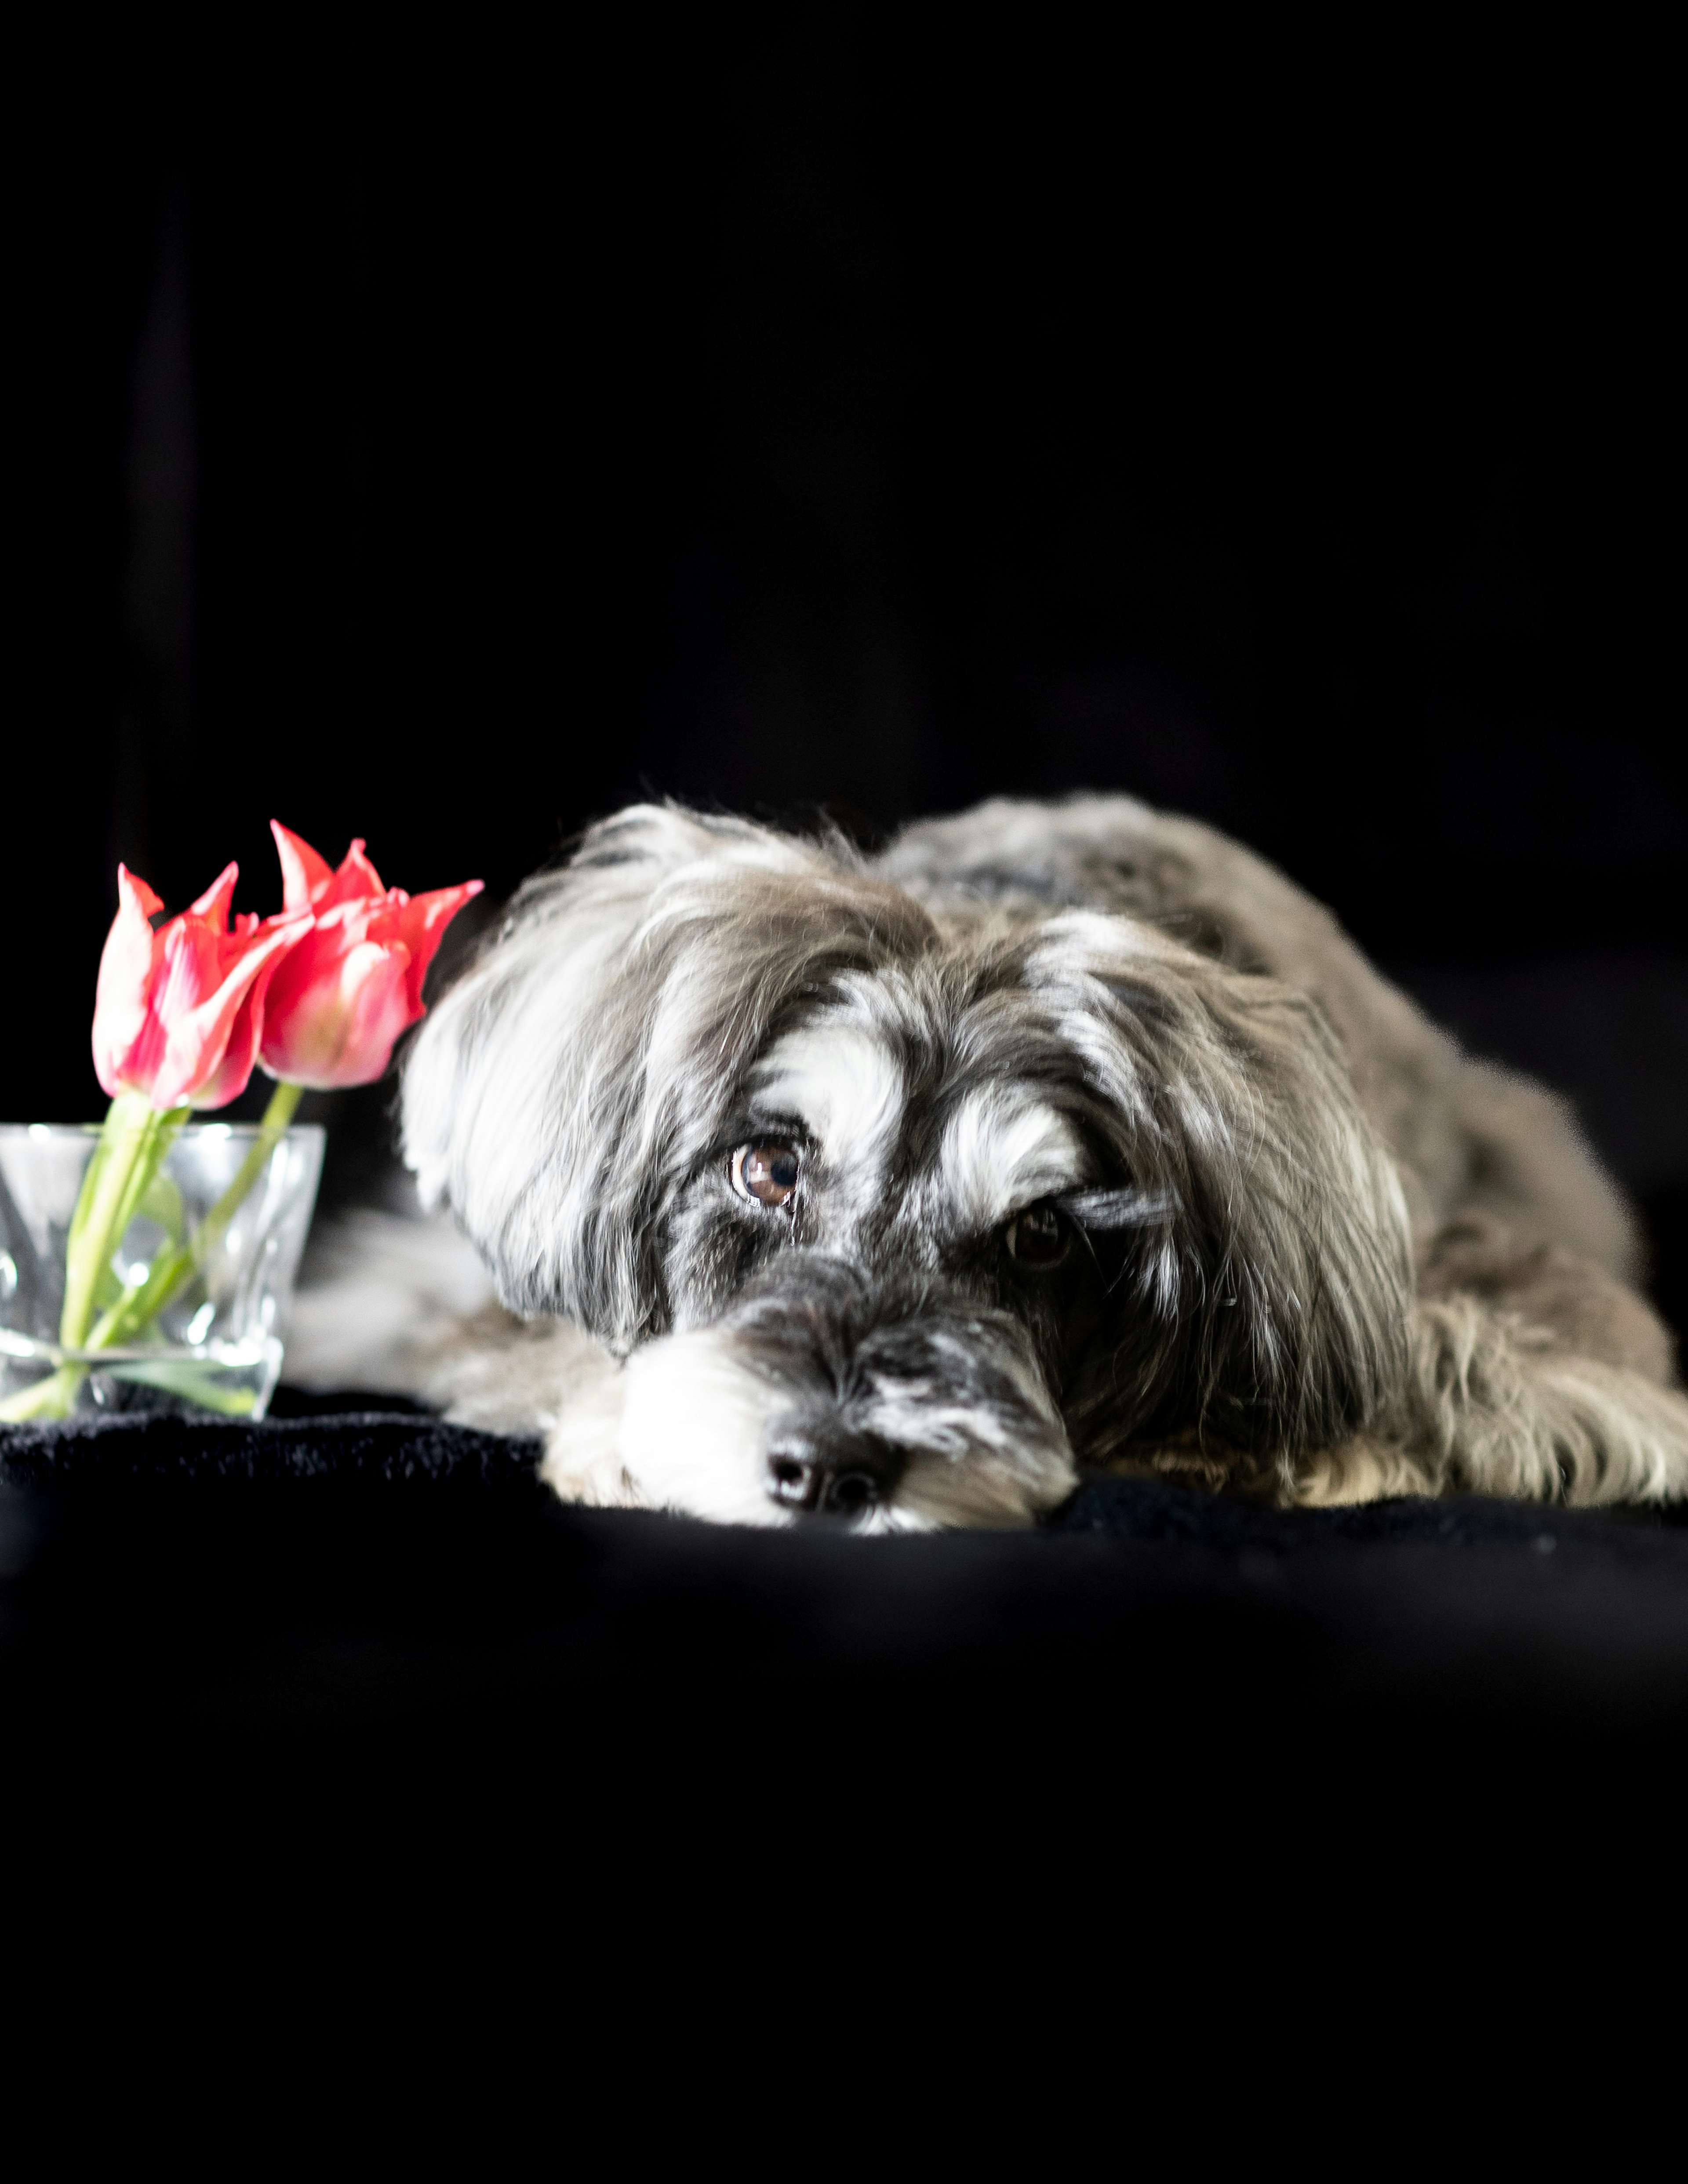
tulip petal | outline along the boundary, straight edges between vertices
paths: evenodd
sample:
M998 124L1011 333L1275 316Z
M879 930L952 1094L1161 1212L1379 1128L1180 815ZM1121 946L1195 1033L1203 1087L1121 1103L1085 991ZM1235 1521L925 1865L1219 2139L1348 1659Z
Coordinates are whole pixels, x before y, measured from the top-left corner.
M304 840L273 819L270 823L282 872L285 910L289 912L310 907L331 883L334 876L330 864Z
M94 1065L101 1086L112 1098L130 1087L131 1067L146 1040L149 1024L159 1033L148 1004L153 970L162 951L162 944L148 921L164 906L151 888L120 863L118 872L120 905L103 948L98 972L92 1041ZM163 1050L161 1033L152 1043Z
M153 1008L168 1033L219 988L226 970L216 925L190 911L179 914L159 930L162 961L153 980Z
M132 902L137 905L143 915L148 918L164 911L166 905L142 878L130 872L120 861L118 867L120 904Z
M218 1108L237 1098L245 1089L259 1056L265 1020L266 994L275 972L291 949L303 940L309 928L305 920L276 921L272 930L286 933L290 946L271 952L238 1004L230 1027L222 1059L211 1078L191 1095L191 1105L202 1111Z
M402 900L371 928L373 937L398 939L409 949L410 959L406 989L411 1022L418 1020L424 1012L423 989L427 972L451 921L465 903L482 891L483 882L475 880L450 888L431 891Z
M315 905L320 911L351 901L384 900L387 892L376 871L366 855L364 838L354 838L330 885Z
M187 918L203 920L220 934L227 931L228 914L239 870L237 862L231 861L208 889L181 915Z
M273 1076L316 1089L337 1089L372 1082L385 1071L395 1040L410 1020L406 995L409 952L402 944L364 939L343 929L316 933L283 968L270 996L261 1051L264 1067Z
M342 994L352 1003L347 1037L342 1048L340 1083L371 1082L387 1069L394 1044L411 1020L408 1005L409 950L401 944L364 942L350 952L342 981Z
M204 999L177 1016L161 1011L169 1029L164 1057L148 1094L153 1106L161 1110L187 1100L198 1105L214 1104L202 1095L220 1078L236 1020L260 972L304 939L309 929L304 920L279 922L254 942ZM222 1091L221 1100L231 1099L243 1087L251 1066L250 1058L239 1084ZM185 919L177 924L187 928L180 948L185 961L192 944L192 928ZM261 1022L251 1044L255 1052Z

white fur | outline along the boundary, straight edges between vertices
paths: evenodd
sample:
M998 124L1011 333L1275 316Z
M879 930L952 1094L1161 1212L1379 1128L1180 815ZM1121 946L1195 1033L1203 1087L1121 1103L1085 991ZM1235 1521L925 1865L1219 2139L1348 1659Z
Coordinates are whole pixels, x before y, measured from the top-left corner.
M903 1112L902 1081L894 1056L869 1033L842 1022L824 1018L778 1040L750 1079L754 1104L773 1117L797 1118L816 1141L824 1159L837 1173L849 1175L864 1196L877 1188L895 1144Z
M1023 1088L992 1086L968 1095L951 1121L942 1152L942 1184L947 1201L963 1224L987 1230L1041 1198L1061 1194L1088 1179L1093 1168L1071 1119L1030 1095Z
M753 1373L727 1336L705 1328L654 1341L637 1350L626 1368L625 1401L617 1442L618 1457L644 1507L677 1510L719 1521L769 1526L788 1525L794 1518L768 1495L765 1469L767 1434L780 1408L777 1391Z

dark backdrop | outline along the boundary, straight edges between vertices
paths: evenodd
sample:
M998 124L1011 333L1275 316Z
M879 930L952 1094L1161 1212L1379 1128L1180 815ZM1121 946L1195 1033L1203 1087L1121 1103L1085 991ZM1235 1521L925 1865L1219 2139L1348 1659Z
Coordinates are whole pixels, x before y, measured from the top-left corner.
M53 133L25 187L15 265L5 853L12 909L5 1110L31 1118L97 1113L86 1026L119 855L179 907L238 855L243 907L276 907L271 811L337 857L356 830L387 878L416 889L476 874L503 893L591 816L650 791L790 816L827 805L862 834L991 793L1124 788L1236 830L1329 901L1362 944L1473 1042L1567 1089L1653 1224L1664 1301L1680 1311L1688 1229L1688 975L1675 438L1663 148L1639 59L1610 80L1466 52L1320 56L1300 96L1255 79L1256 56L1078 50L926 57L844 38L710 52L335 57L235 64L214 82L137 48L131 80Z

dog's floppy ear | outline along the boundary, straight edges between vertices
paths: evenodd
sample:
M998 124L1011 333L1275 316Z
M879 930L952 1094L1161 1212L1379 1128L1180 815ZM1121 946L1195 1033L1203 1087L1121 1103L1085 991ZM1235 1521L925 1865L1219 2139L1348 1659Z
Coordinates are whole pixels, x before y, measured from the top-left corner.
M405 1067L403 1147L427 1204L448 1201L492 1268L504 1301L516 1311L565 1312L618 1347L662 1329L667 1313L656 1245L666 1196L707 1150L721 1112L774 1013L799 983L875 959L927 922L906 897L862 872L845 849L788 838L745 822L641 805L592 829L567 866L526 884L494 941L426 1019Z
M1372 1419L1404 1384L1412 1288L1409 1220L1393 1162L1360 1106L1340 1046L1313 1001L1273 979L1232 971L1130 921L1079 911L1055 920L1039 938L1027 972L1082 1064L1117 1162L1138 1188L1130 1201L1156 1211L1116 1245L1122 1263L1108 1320L1073 1393L1075 1440L1096 1458L1123 1445L1195 1435L1205 1446L1282 1459L1340 1441Z

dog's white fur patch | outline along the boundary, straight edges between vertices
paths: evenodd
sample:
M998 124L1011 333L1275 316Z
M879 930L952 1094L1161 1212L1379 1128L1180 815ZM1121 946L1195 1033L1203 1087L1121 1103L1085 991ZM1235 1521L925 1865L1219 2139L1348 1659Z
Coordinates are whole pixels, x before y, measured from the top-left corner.
M714 1329L701 1329L655 1340L636 1351L626 1367L624 1401L617 1438L618 1459L643 1506L686 1513L718 1521L777 1527L791 1524L793 1516L768 1493L766 1453L768 1432L783 1406L780 1392L751 1369L728 1335Z
M904 1083L894 1057L872 1032L824 1017L778 1039L754 1074L751 1087L755 1104L772 1117L796 1118L813 1134L828 1166L838 1174L851 1176L860 1190L870 1190L886 1167L897 1139L904 1107Z
M988 1229L1041 1198L1060 1194L1090 1178L1090 1166L1078 1133L1068 1117L1020 1087L987 1086L966 1096L946 1131L941 1157L942 1182L952 1217L977 1228Z

